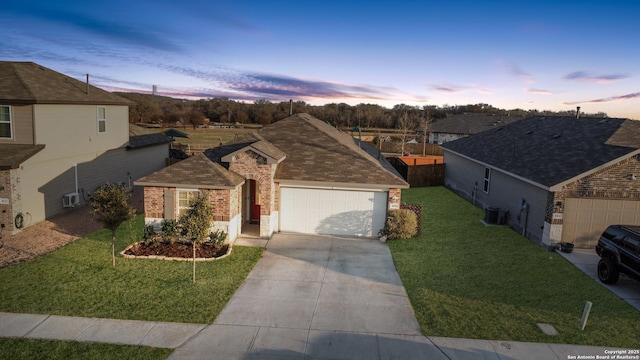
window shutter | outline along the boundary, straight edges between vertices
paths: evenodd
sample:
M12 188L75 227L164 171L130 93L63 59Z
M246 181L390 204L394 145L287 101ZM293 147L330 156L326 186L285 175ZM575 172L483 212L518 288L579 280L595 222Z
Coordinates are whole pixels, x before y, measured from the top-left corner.
M175 193L176 195L175 189L169 188L171 189L165 189L164 194L164 218L168 220L174 220L175 218L175 207L176 209L175 200Z

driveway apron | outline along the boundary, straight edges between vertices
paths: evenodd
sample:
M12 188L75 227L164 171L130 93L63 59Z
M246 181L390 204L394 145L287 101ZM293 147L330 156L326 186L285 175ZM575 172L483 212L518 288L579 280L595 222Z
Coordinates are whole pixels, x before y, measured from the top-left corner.
M263 256L213 324L175 351L171 359L190 359L207 358L244 359L277 358L306 359L321 358L370 359L391 356L400 341L406 346L424 341L408 298L394 265L387 245L372 239L296 234L275 234L268 244ZM426 346L425 351L436 350Z

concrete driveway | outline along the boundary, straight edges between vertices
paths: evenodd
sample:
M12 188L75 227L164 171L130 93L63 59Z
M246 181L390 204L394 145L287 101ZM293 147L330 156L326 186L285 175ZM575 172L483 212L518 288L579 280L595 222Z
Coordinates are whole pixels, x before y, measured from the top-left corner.
M597 270L597 265L600 258L593 247L589 249L576 249L571 253L564 253L558 250L557 252L597 282L627 302L636 309L640 311L640 282L622 275L620 277L617 283L613 285L604 284L598 279Z
M216 358L234 359L263 358L327 358L362 359L403 357L402 351L421 351L425 357L444 358L443 354L422 335L405 290L395 269L388 247L377 240L294 234L275 234L268 244L265 254L213 324L173 353L171 359Z

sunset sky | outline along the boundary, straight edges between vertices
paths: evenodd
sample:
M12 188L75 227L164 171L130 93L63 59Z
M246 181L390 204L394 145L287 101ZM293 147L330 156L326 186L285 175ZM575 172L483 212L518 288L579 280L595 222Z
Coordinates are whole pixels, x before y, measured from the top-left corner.
M90 73L92 84L111 91L149 92L155 84L160 95L195 98L227 97L248 102L263 99L274 101L300 100L317 105L334 102L379 104L388 107L402 103L412 105L457 105L487 103L500 108L573 110L579 105L587 113L604 112L613 117L640 118L640 0L594 1L479 1L475 0L431 1L246 1L161 0L29 1L5 0L0 11L1 60L32 61L81 80Z

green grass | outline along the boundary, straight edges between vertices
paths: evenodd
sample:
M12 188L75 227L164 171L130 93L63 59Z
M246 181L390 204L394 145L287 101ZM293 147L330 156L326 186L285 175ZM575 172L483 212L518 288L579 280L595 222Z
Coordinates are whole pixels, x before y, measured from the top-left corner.
M221 260L197 263L197 283L192 284L192 262L117 258L115 269L111 265L111 233L106 230L99 230L58 250L27 262L0 269L0 312L28 313L172 322L212 323L261 256L263 249L235 246L231 256ZM136 216L133 220L124 224L118 229L116 251L120 251L141 237L143 226L143 216Z
M17 339L0 338L0 354L4 359L21 360L43 359L78 360L94 359L109 360L138 359L142 360L147 359L152 360L161 359L165 359L172 353L172 349L165 349L136 346L103 344L45 340Z
M640 313L556 253L546 251L508 227L486 227L480 221L484 215L482 211L443 187L410 189L403 192L403 202L423 205L422 235L418 238L388 242L395 262L423 332L428 336L509 340L514 341L545 342L640 348ZM585 331L579 331L579 324L585 301L591 301L593 305ZM536 323L551 323L559 332L559 336L546 336L537 328Z

